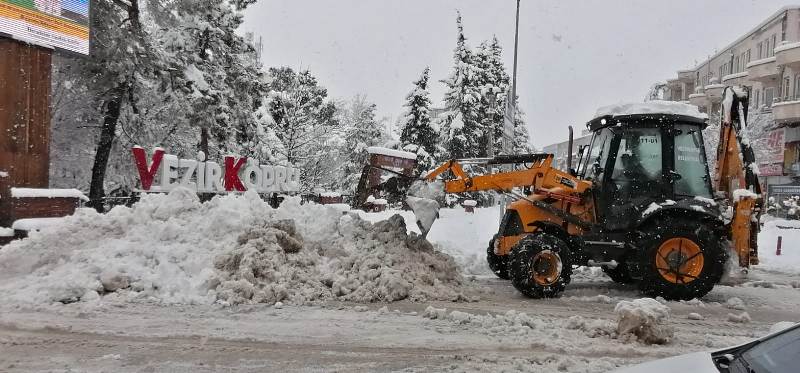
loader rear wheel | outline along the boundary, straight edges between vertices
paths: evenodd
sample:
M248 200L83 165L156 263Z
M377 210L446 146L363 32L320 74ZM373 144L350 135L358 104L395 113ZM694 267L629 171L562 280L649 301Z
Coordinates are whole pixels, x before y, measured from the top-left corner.
M487 250L487 262L490 268L495 275L499 278L505 280L509 280L510 276L508 268L508 261L509 255L504 256L495 254L494 248L497 238L496 234L490 241Z
M571 279L572 267L569 246L562 240L555 236L544 233L530 234L520 241L510 253L509 269L513 286L524 295L534 298L550 298L559 296Z
M660 296L669 300L688 300L706 295L721 279L728 256L724 246L725 240L721 237L706 223L698 221L690 221L673 218L659 220L644 228L639 245L643 251L642 263L643 277L639 284L640 290L652 297Z
M623 284L630 284L636 281L631 277L629 269L627 263L622 262L617 264L615 268L606 267L602 267L602 271L610 278L616 283Z

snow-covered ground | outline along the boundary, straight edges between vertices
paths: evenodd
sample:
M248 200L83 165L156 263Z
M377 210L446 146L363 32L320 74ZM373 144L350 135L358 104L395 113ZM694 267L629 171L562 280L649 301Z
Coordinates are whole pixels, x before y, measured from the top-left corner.
M401 211L351 214L338 207L288 205L274 211L249 196L227 197L203 205L181 192L144 201L134 209L121 208L103 218L88 211L0 251L0 371L170 372L353 371L455 371L602 372L644 361L733 345L765 334L779 321L800 321L800 262L800 230L786 229L797 223L769 221L759 237L762 262L746 276L721 284L701 300L671 302L643 299L634 287L614 284L596 268L579 268L561 299L532 300L519 295L508 282L494 278L484 263L485 248L498 226L500 208L478 209L471 215L460 209L443 209L428 236L435 249L429 252L413 235L398 231L403 225L394 215L399 212L411 232L416 231L413 214ZM453 261L438 252L449 254L467 276L449 274ZM783 255L775 256L776 236L783 236ZM280 222L293 218L294 228ZM271 282L282 283L283 289L270 287Z

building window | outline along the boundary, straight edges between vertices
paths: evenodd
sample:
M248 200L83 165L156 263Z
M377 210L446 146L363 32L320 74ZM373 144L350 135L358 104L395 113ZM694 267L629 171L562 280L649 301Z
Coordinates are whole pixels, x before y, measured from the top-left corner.
M746 64L749 64L751 61L751 51L749 48L746 52Z
M761 90L755 90L755 98L754 102L755 104L755 108L759 108L760 106L760 98Z
M783 101L787 101L789 100L790 86L790 78L786 76L783 80Z
M757 56L759 60L763 58L764 58L762 52L763 54L763 42L758 42L756 46L757 52Z
M796 74L795 76L794 83L794 91L792 100L798 100L800 97L800 74Z
M769 87L771 88L766 88L764 91L764 105L768 107L771 107L774 99L774 87Z
M768 38L765 42L765 58L770 57L772 56L769 54L771 49L770 48L770 39Z
M773 34L772 37L772 50L769 52L771 53L770 56L774 56L774 48L778 47L777 46L777 39L775 34Z

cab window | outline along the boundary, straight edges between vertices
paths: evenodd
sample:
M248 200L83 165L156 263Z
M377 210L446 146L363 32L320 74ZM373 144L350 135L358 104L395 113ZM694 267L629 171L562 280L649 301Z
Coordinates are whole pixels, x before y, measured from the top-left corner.
M649 195L660 191L658 186L662 183L663 172L662 145L661 129L657 128L631 128L621 136L611 178L621 198L626 199L641 195Z
M701 132L698 126L694 125L676 125L675 141L674 162L675 166L674 185L676 195L711 197L711 190L704 147Z

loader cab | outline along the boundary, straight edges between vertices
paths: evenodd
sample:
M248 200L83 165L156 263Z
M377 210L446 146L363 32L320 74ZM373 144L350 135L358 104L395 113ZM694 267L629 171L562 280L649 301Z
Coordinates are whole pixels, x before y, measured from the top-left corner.
M712 198L712 190L702 133L706 125L705 118L671 114L627 114L601 116L589 122L588 126L594 134L586 155L579 166L578 172L582 178L592 181L597 214L597 221L609 231L633 229L641 219L644 211L652 204L698 197Z

